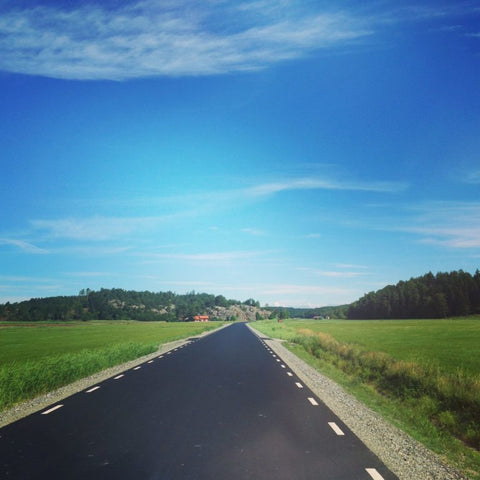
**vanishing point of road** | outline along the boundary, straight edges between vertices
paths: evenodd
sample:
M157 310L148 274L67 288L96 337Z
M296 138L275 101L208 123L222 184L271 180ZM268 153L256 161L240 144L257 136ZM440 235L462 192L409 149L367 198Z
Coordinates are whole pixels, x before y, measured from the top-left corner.
M89 388L43 410L0 429L0 479L51 479L212 480L393 480L397 479L360 441L289 369L245 324L234 324L217 332L197 340Z

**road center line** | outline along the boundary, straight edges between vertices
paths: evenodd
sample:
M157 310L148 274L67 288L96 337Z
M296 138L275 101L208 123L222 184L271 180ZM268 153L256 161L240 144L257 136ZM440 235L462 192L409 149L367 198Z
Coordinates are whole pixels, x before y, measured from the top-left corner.
M318 404L316 400L312 397L308 397L309 402L313 405L316 406L318 406Z
M62 408L63 406L64 405L60 404L53 407L46 411L42 412L42 415L46 415L51 413L56 410Z
M297 382L295 383L297 387L301 389L302 387L303 389L303 385L301 383Z
M345 435L344 433L338 426L335 422L328 422L329 426L333 429L336 434L340 436L344 436Z
M120 378L124 377L124 374L121 374L113 378L116 380L120 379Z
M91 393L99 389L100 387L101 386L96 386L86 391L86 393Z
M384 478L378 472L375 468L366 468L367 473L371 476L373 480L384 480Z

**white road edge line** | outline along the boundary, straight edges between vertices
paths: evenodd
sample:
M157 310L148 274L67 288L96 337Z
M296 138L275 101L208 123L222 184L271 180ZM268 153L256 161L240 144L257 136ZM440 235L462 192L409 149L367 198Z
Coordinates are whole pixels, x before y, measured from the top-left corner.
M338 426L335 422L328 422L328 424L336 434L340 436L344 436L345 435L344 433Z
M101 386L96 386L86 391L86 393L91 393L99 389L100 387Z
M46 411L42 412L42 415L46 415L51 413L56 410L63 407L63 406L64 405L60 404L53 407Z
M374 468L366 468L366 472L371 476L373 480L384 480L383 476L379 474L377 470Z
M302 387L303 389L303 385L301 383L297 382L295 383L297 387L301 389Z
M116 380L120 379L120 378L124 377L124 374L121 374L113 378Z
M316 406L318 406L318 404L316 400L312 397L308 397L309 402L313 405Z

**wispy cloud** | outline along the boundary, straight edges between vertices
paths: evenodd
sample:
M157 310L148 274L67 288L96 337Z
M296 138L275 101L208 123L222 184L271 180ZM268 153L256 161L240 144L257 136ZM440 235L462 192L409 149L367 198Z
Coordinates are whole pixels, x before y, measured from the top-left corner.
M366 22L344 12L326 13L297 8L292 2L261 1L239 5L235 2L194 2L180 1L156 2L152 0L144 0L130 3L117 8L88 4L68 8L57 6L38 5L32 8L12 7L3 11L0 20L0 68L5 71L67 79L108 79L117 80L153 76L207 75L260 69L278 62L302 57L315 50L334 47L355 41L372 33Z
M0 245L7 245L15 247L25 253L32 254L48 254L49 251L41 248L31 243L22 240L9 238L0 238Z
M434 202L415 209L418 213L411 221L408 226L401 226L395 229L409 232L420 235L421 242L439 245L446 247L458 249L473 248L480 248L480 203L451 202L439 203Z
M249 188L245 193L253 197L267 196L286 191L305 190L333 190L356 191L363 191L385 193L398 193L408 189L408 184L404 182L380 182L344 181L340 181L328 179L316 178L301 178L299 179L290 179L283 181L271 183L266 183Z
M160 260L179 260L191 262L213 262L220 263L229 262L237 260L243 260L261 256L272 252L260 251L224 251L220 252L187 253L147 253L143 254L151 261Z
M250 228L249 227L241 229L242 232L253 236L265 236L266 234L267 233L263 230L255 228Z
M55 238L64 238L78 240L86 240L99 241L106 240L140 231L154 228L166 221L167 217L107 217L95 216L88 218L70 218L51 220L46 220L40 219L30 221L33 228L40 231L44 231L48 237Z
M465 180L467 183L476 184L480 184L480 170L476 170L476 171L469 172L465 178Z
M349 270L351 271L341 269L341 267L337 270L323 270L310 267L300 267L296 270L308 272L316 276L335 278L353 278L368 275L368 273L364 271L355 271ZM355 268L355 265L350 267Z

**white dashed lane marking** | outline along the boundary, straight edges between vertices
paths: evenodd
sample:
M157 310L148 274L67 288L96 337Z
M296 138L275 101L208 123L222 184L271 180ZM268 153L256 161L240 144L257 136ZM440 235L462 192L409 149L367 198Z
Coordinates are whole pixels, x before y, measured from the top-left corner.
M120 378L124 377L124 374L121 374L113 378L116 380L120 379Z
M287 375L291 377L294 375L290 372L287 372Z
M133 370L137 370L141 369L141 366L138 366L133 369Z
M160 359L163 358L163 355L161 355L157 357Z
M285 368L287 367L283 364L282 363L281 368Z
M99 389L100 387L101 386L96 386L86 391L86 393L91 393Z
M342 436L346 435L344 433L338 426L335 422L328 422L329 425L337 435Z
M303 389L303 385L301 383L297 382L295 383L297 387L301 389L302 387Z
M282 361L280 359L276 359L277 363L278 362Z
M151 360L147 362L150 364L153 363L153 360Z
M42 411L42 415L46 415L51 413L63 407L62 403L54 407L50 408L50 409L43 412Z
M373 480L384 480L384 478L380 475L376 469L372 468L367 468L366 470L368 474L372 477Z
M318 404L316 400L312 397L308 397L309 402L313 405L316 406L318 406Z

